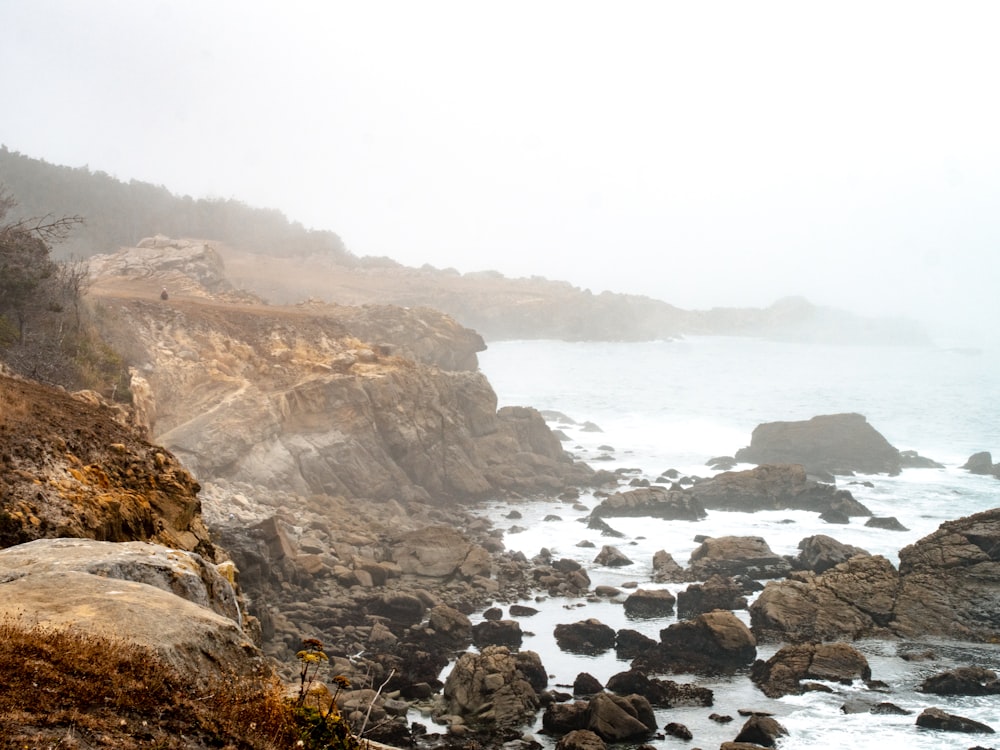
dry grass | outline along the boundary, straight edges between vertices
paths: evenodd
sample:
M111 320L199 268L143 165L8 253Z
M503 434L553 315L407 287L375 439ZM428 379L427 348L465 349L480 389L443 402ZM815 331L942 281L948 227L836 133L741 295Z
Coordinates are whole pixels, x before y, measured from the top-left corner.
M297 739L292 706L285 699L280 685L272 679L244 679L224 681L208 692L196 691L191 680L168 667L153 654L135 644L71 631L25 626L4 619L0 624L0 748L212 748L230 748L234 750L274 750L292 747Z

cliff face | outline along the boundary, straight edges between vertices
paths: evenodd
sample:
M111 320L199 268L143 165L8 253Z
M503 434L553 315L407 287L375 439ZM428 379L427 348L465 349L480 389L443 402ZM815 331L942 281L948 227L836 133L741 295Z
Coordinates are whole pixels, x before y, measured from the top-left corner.
M107 541L144 540L212 556L213 547L200 516L199 485L170 452L144 441L135 430L118 420L124 417L86 393L75 397L47 386L0 375L0 547L51 537L81 537Z
M201 267L222 268L217 255L204 243L176 243L161 274L150 270L150 258L164 248L137 248L98 260L95 290L101 301L105 329L141 364L133 378L133 393L155 439L173 451L202 482L223 480L294 493L422 502L470 499L507 491L526 493L554 490L588 481L590 469L571 460L534 409L498 409L495 393L476 367L475 352L485 348L480 337L433 310L370 306L356 308L312 303L280 308L214 296L197 281L220 276ZM157 297L162 284L172 290L167 301ZM128 276L136 268L145 269L140 277Z

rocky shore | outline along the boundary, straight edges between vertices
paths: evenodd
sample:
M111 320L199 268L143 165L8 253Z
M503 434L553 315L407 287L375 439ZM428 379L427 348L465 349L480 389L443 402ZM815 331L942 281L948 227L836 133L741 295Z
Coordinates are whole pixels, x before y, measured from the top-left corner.
M583 566L542 549L534 558L507 550L503 532L475 511L483 499L557 498L580 509L585 492L595 499L588 522L612 535L615 517L697 520L713 509L742 512L793 509L829 515L830 522L872 514L848 492L817 478L872 469L870 450L852 457L853 429L881 438L860 414L820 420L818 435L796 426L755 430L752 446L762 465L691 482L632 487L624 475L591 469L568 454L541 414L528 406L498 409L496 396L474 362L482 340L431 310L306 305L274 309L232 289L218 255L203 243L152 243L95 262L94 292L107 338L127 348L134 363L132 409L110 406L94 393L72 394L0 374L0 621L17 628L71 629L135 642L206 686L236 675L296 680L303 640L320 640L329 659L325 677L344 676L352 688L336 694L341 708L370 738L396 745L537 748L525 730L541 713L543 728L566 750L692 736L681 723L657 726L654 708L713 706L712 691L696 682L710 676L743 674L770 698L846 682L890 698L853 642L865 638L910 639L930 635L991 644L1000 636L1000 508L951 522L901 552L899 566L823 535L803 539L797 557L780 556L756 535L704 537L685 566L663 551L648 561L650 589L636 588L621 602L635 617L682 616L654 638L589 619L566 624L555 634L560 648L577 654L615 650L631 667L603 684L582 673L570 692L549 682L544 655L522 648L526 600L556 596L583 601L615 593L596 590ZM750 706L727 748L773 746L788 730ZM940 677L926 689L996 693L996 675L984 670ZM931 706L915 722L943 730L987 732ZM882 443L877 471L903 471L898 450ZM628 553L610 543L600 553L608 566ZM652 584L687 583L677 598ZM765 643L780 646L765 660L758 651ZM169 300L157 299L162 285L172 289Z

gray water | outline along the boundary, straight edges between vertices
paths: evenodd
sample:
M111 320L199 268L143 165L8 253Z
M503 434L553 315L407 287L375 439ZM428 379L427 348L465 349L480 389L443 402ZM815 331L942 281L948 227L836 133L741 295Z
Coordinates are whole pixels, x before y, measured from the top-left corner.
M694 535L762 535L779 554L795 554L800 539L821 532L897 562L899 549L934 531L942 522L1000 505L1000 479L971 475L960 467L973 452L1000 449L1000 361L996 352L902 347L886 348L810 345L708 337L675 342L618 343L501 342L481 355L481 367L497 392L500 405L528 405L565 414L550 425L566 434L566 449L596 468L632 470L631 475L653 479L670 467L690 475L711 476L705 462L713 456L730 455L749 443L751 431L760 422L808 418L822 413L859 412L898 449L911 449L945 464L943 469L906 470L899 477L876 476L838 481L878 516L895 516L909 531L895 532L867 528L859 521L831 528L813 513L789 511L750 514L714 512L698 523L658 521L654 519L613 519L611 525L626 536L612 541L635 563L624 568L601 568L592 562L597 551L610 541L580 522L599 500L584 495L582 511L554 498L512 504L498 501L483 510L505 534L506 547L533 556L543 548L586 565L593 585L658 587L650 582L652 553L665 548L683 566L696 545ZM791 734L780 743L783 750L824 747L967 748L977 743L974 736L919 730L913 722L923 707L934 706L1000 727L1000 698L949 698L919 694L914 689L925 676L954 666L974 664L1000 670L1000 646L944 642L928 644L938 658L931 662L907 663L896 654L906 643L874 641L855 644L869 658L874 678L891 684L891 694L874 693L861 685L832 685L835 691L769 700L744 676L713 679L678 674L669 678L713 688L716 698L714 707L658 711L660 726L672 720L687 725L695 735L691 744L669 737L660 742L665 747L713 747L734 737L742 723L738 709L771 710ZM551 600L523 602L542 610L521 623L527 634L523 648L538 652L551 677L549 687L570 686L579 672L588 672L603 681L629 667L610 652L589 658L560 651L553 638L554 625L596 617L617 630L626 626L654 637L677 618L628 621L619 600ZM852 697L891 702L914 712L909 716L844 715L840 707ZM733 715L734 722L722 726L707 718L711 712ZM515 522L504 517L514 507L524 516ZM584 421L599 425L601 433L582 430ZM760 647L758 658L768 658L777 648ZM586 539L596 548L576 546Z

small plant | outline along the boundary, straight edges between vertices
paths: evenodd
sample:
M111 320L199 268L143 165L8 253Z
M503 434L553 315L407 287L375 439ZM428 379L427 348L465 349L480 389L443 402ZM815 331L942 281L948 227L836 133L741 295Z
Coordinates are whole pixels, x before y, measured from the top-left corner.
M308 706L309 697L322 665L330 661L323 649L323 643L316 639L305 639L302 644L303 648L295 655L301 665L299 675L299 690L295 705L295 716L303 746L308 750L360 750L362 745L352 732L349 722L340 713L336 702L342 690L350 687L350 680L341 674L333 678L336 690L325 705Z

